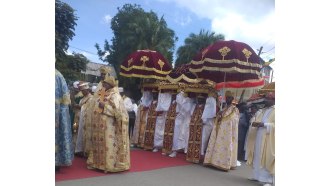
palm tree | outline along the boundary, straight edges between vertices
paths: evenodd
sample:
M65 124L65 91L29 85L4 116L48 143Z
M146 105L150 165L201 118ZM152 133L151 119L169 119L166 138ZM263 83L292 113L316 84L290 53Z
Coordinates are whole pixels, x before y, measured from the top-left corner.
M223 34L215 34L215 32L210 32L203 29L199 32L198 36L197 34L191 33L188 38L185 39L185 43L184 45L179 47L176 54L177 54L177 58L175 62L175 67L177 67L183 64L189 63L197 53L201 51L202 49L219 40L224 40L225 38Z

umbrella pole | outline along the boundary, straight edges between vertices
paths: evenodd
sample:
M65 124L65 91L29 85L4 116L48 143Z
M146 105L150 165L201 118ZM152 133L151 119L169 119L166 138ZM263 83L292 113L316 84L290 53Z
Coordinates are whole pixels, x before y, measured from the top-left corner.
M238 102L239 103L243 102L243 97L246 89L244 89L241 94L240 98Z

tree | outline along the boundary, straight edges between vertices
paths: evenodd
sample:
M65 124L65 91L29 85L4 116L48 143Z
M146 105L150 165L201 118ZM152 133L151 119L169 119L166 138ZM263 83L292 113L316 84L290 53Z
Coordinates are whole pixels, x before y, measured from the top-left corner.
M75 30L76 22L77 18L74 12L75 10L67 4L62 2L58 0L56 0L55 3L55 50L56 58L66 57L65 52L68 48L69 46L68 42L72 39L75 34L74 32Z
M184 45L179 47L176 54L177 54L177 58L175 62L175 67L177 67L183 64L189 63L197 53L201 51L202 49L219 40L224 40L225 38L223 34L216 34L213 32L206 31L202 29L199 33L198 35L191 33L188 38L185 39L185 43Z
M86 65L89 61L83 54L75 53L71 55L67 55L66 53L69 46L69 41L73 39L76 24L76 20L79 18L75 14L75 10L69 5L58 0L56 0L55 3L55 55L56 57L55 68L59 70L63 75L68 82L76 80L81 79L81 70L86 71Z
M81 74L82 69L84 72L86 69L86 64L90 62L83 54L78 53L74 53L71 55L65 55L65 57L60 58L56 60L55 66L62 74L67 81L70 82L77 80L82 79Z
M118 8L118 13L111 19L111 28L114 34L111 45L105 39L104 50L101 50L99 44L94 45L98 51L99 58L104 61L114 66L117 74L119 75L120 65L129 54L137 50L144 49L156 50L162 54L171 64L173 60L174 46L175 42L178 40L173 30L168 28L166 22L163 17L158 18L157 14L152 11L146 12L138 5L125 4L122 8ZM138 99L141 94L138 87L141 79L133 78L128 78L119 76L119 80L120 86L129 88L133 93L134 98Z

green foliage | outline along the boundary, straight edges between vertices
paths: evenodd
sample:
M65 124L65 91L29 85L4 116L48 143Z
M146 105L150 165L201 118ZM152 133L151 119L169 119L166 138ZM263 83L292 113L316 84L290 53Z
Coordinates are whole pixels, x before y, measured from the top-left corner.
M199 52L204 48L215 42L219 40L224 40L225 38L223 34L216 34L213 32L206 31L202 29L199 33L198 35L191 33L188 38L185 39L185 43L184 45L179 47L177 51L177 58L175 63L175 67L177 67L183 64L189 63L194 57Z
M64 57L58 58L56 61L55 66L62 74L68 83L69 82L70 82L82 79L81 75L81 71L85 71L86 69L86 64L90 62L83 54L75 53L72 54L74 55L67 55Z
M158 18L157 14L152 11L146 12L138 5L125 4L122 8L118 8L118 13L111 19L111 28L113 31L114 35L111 46L107 40L105 40L104 48L102 51L98 43L94 46L98 49L98 54L100 59L113 65L116 71L118 75L120 71L120 65L128 55L137 50L146 49L155 50L161 53L168 61L171 64L173 60L174 46L175 42L178 40L173 30L168 28L166 22L163 17ZM128 78L119 76L119 85L131 91L135 99L139 99L141 94L138 86L141 80L137 78Z
M56 58L57 58L65 57L65 52L68 48L69 47L68 42L72 39L75 34L74 32L76 24L76 20L78 19L74 13L75 10L67 4L62 2L58 0L56 0L55 3L55 50Z
M67 55L66 52L69 46L69 42L73 37L75 35L74 30L75 32L76 20L79 18L74 14L75 10L69 5L58 0L56 0L55 3L55 51L56 59L55 68L59 70L63 75L67 82L69 82L77 80L82 79L81 74L81 70L86 71L86 64L90 61L82 54L77 53L73 53L73 55Z

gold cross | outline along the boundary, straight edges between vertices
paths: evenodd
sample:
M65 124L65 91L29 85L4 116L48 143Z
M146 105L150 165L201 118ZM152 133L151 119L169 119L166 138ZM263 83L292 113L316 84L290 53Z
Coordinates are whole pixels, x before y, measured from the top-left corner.
M128 67L130 67L132 62L133 62L133 58L130 58L128 61Z
M149 61L149 57L146 56L142 56L140 60L143 62L143 66L145 66L145 62Z
M251 56L252 52L251 52L245 48L242 50L242 51L247 59L247 63L248 62L248 58Z
M160 59L159 59L158 63L161 69L162 72L162 69L165 63Z
M222 56L222 60L224 60L224 57L232 50L226 46L218 50L221 54Z

